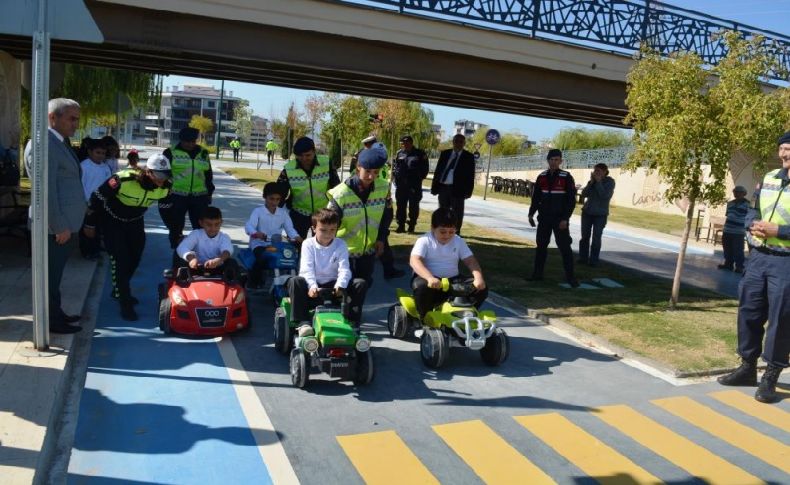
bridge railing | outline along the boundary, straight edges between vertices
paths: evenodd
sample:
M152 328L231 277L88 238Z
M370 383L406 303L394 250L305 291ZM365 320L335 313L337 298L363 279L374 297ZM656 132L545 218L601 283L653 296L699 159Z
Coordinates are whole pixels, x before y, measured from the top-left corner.
M563 160L562 169L591 169L598 163L605 163L610 169L623 166L627 162L627 158L632 149L630 145L611 148L572 150L563 151ZM546 162L547 150L536 154L520 156L504 157L492 159L491 166L491 172L512 172L543 169L547 167ZM476 165L477 172L484 172L487 167L487 157L481 156ZM434 172L437 161L433 159L430 164L430 171Z
M778 61L780 68L771 75L777 79L785 79L784 71L790 71L790 36L745 25L651 0L375 0L332 0L336 2L390 10L435 19L460 22L471 25L492 28L549 40L569 41L589 47L596 47L628 54L635 52L643 41L664 55L679 51L696 52L707 64L714 65L726 56L727 49L722 38L716 34L724 30L737 30L747 38L762 35L766 45Z

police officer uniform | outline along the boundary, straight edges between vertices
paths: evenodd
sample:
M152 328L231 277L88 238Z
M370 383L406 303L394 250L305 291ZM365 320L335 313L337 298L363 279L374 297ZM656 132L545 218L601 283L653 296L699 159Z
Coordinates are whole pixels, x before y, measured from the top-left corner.
M234 162L238 162L239 160L239 153L241 146L241 142L237 139L235 139L230 142L230 147L232 148L233 152L233 156Z
M210 205L211 199L214 189L212 168L207 150L197 145L189 152L185 151L180 143L166 150L162 153L170 162L172 169L172 188L170 196L159 204L159 211L163 221L168 228L171 247L175 249L182 238L185 224L185 216L188 211L191 226L193 230L200 228L199 219L204 208ZM193 142L197 140L199 132L193 128L183 128L179 134L180 141Z
M407 207L408 209L408 232L413 234L419 213L419 204L422 197L422 181L427 177L429 170L428 157L424 151L413 146L409 151L402 149L398 151L393 163L393 175L396 186L395 198L397 207L396 212L397 227L396 232L403 232L407 221ZM404 143L413 143L412 136L403 136L400 141Z
M277 181L288 195L285 201L285 205L290 210L290 214L294 227L301 237L305 239L311 226L311 217L317 210L326 207L328 200L327 192L340 183L338 173L327 163L321 163L314 157L312 168L307 169L297 160L289 160L280 174ZM294 154L300 155L316 148L311 138L304 137L296 141L294 145Z
M574 275L573 254L571 247L572 241L568 227L561 229L559 225L561 221L569 221L576 205L576 189L574 180L571 174L564 170L544 170L538 177L534 185L529 212L529 220L532 225L535 212L539 214L536 235L536 249L532 280L542 280L548 251L548 246L553 232L556 244L561 253L566 280L573 287L580 286ZM551 149L548 154L547 159L563 155L559 149Z
M127 320L137 320L137 315L132 306L137 303L130 290L130 281L140 262L145 243L144 215L149 207L167 197L169 190L169 165L164 155L154 155L147 163L147 170L142 171L130 169L120 171L105 182L92 194L86 218L86 227L93 228L100 226L107 251L110 257L112 281L112 296L119 300L122 317ZM160 179L161 187L156 183L156 179ZM150 170L156 166L156 171Z
M720 384L738 386L752 386L757 384L757 360L761 356L768 365L755 394L755 400L768 403L779 401L776 386L781 371L789 366L788 359L790 355L790 291L790 177L786 168L769 171L762 181L757 206L747 218L746 224L750 229L746 236L751 251L744 275L739 286L739 307L737 320L738 336L738 351L743 363L736 371L719 378ZM754 221L765 221L778 225L778 235L771 237L759 237L752 233ZM778 140L779 145L790 144L790 131Z

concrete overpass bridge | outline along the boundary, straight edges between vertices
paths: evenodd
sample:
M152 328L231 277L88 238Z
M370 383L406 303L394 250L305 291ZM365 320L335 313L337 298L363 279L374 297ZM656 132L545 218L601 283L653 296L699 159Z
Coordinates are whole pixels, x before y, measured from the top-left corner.
M579 3L571 0L493 0L477 1L379 0L355 1L287 0L86 0L86 5L105 38L102 44L52 41L52 61L130 69L374 96L409 99L423 102L622 127L625 112L625 78L632 61L631 55L642 39L667 52L680 48L696 50L712 63L722 55L722 46L709 38L711 33L723 28L743 28L699 14L656 3L637 0L596 0ZM30 58L31 38L0 34L0 48L19 59ZM766 34L783 46L790 46L790 40L772 32Z

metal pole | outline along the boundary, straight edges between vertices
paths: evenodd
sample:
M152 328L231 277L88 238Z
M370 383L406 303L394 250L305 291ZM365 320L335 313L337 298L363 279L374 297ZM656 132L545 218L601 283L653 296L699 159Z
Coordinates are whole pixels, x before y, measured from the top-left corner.
M48 0L38 0L38 28L33 37L32 124L32 182L31 186L32 224L32 288L33 292L34 344L36 350L42 351L49 349L49 314L48 301L49 297L48 278L48 210L45 185L48 175L48 112L50 53L50 35L48 31L47 18Z
M486 179L484 189L484 200L486 200L487 194L487 190L489 182L490 166L491 166L492 154L493 145L489 145L489 157L487 170L486 175Z
M215 138L216 148L216 159L219 159L220 151L220 138L222 122L221 115L222 110L222 106L224 99L224 78L221 82L220 98L218 107L217 108L217 130Z

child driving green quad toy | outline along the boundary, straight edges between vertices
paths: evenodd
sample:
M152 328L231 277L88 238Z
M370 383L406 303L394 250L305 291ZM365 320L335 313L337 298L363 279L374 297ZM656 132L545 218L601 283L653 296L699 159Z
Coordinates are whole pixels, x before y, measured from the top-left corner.
M356 384L369 384L374 376L373 357L370 348L370 338L358 330L361 317L361 302L365 297L366 284L364 279L352 279L348 261L348 249L343 240L335 238L339 216L334 211L322 209L313 215L313 229L316 236L303 241L299 276L292 277L288 282L289 296L282 299L279 307L275 310L274 331L275 347L281 354L291 354L290 365L292 381L295 386L302 388L308 383L310 371L313 367L341 379L353 379Z
M420 347L422 360L428 367L439 368L445 363L450 347L464 347L480 351L481 357L486 364L494 366L502 363L508 358L509 346L507 333L496 325L494 312L479 309L487 295L487 290L479 264L464 240L456 234L456 217L450 209L440 208L433 213L431 222L432 231L417 240L411 254L410 263L415 273L412 283L413 296L402 290L396 290L399 302L391 307L388 316L388 330L393 337L402 338L417 328L422 328ZM470 280L459 276L458 261L463 261L474 276Z

